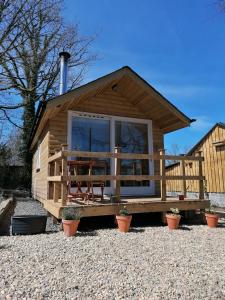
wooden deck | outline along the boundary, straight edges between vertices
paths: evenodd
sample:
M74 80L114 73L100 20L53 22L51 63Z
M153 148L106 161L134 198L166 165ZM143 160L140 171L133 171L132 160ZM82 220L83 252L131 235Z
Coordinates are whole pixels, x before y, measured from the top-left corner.
M208 200L190 199L186 199L181 201L176 198L169 198L165 201L161 201L161 198L147 197L142 197L138 198L121 198L120 203L111 203L109 198L103 201L98 200L94 201L89 201L89 204L87 204L82 201L77 201L62 207L62 203L51 200L46 200L42 202L46 210L51 214L58 219L61 219L61 212L64 207L76 207L80 209L81 215L83 217L114 215L118 213L119 209L126 205L128 211L132 214L137 213L160 212L166 212L170 210L170 208L177 208L182 211L202 209L209 207L210 201Z
M165 155L165 151L161 149L158 153L146 154L120 153L119 148L115 148L115 152L98 152L66 151L64 145L61 150L48 158L49 164L47 182L48 180L48 199L43 200L44 208L51 214L60 220L62 208L70 206L80 208L80 212L83 217L114 215L118 213L121 208L125 205L131 214L137 213L158 212L166 212L173 208L177 208L182 211L203 209L209 207L210 202L204 199L204 177L202 173L202 162L204 159L200 153L196 156L177 156ZM112 202L106 195L104 201L98 200L86 202L77 199L73 204L69 200L68 183L74 182L84 182L107 181L111 181L111 186L114 187L114 199L117 199L118 203ZM90 172L86 175L72 175L68 173L68 157L91 158L97 158L101 159L106 158L113 160L114 164L114 169L113 174L107 175L95 175ZM121 194L121 180L136 181L141 181L145 180L154 181L160 181L161 190L160 197L140 197L123 197ZM121 174L120 165L122 159L145 160L160 161L160 170L159 174L145 175L125 175ZM191 176L186 175L184 167L182 169L181 175L171 176L166 176L165 171L165 160L181 160L182 166L185 166L185 161L197 161L198 165L198 173ZM167 197L166 186L168 180L180 180L182 183L182 189L181 193L185 196L185 200L181 201L176 198ZM186 197L186 180L197 180L199 188L199 199L190 199Z

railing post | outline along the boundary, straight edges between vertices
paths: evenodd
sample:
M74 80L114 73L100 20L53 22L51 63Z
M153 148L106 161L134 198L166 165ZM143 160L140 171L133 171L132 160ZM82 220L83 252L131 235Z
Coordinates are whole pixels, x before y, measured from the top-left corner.
M53 185L53 201L56 202L59 200L59 184L58 182L54 182ZM59 163L57 159L54 163L54 176L60 175L60 172ZM57 151L54 152L57 153Z
M62 205L65 206L67 202L67 181L64 181L64 179L61 183L61 195ZM68 175L67 162L67 157L64 156L62 152L62 176L66 176ZM62 146L62 151L63 151L67 150L67 146L68 145L64 144Z
M203 179L200 178L199 181L199 199L204 199L204 183ZM200 160L198 161L199 167L199 174L198 174L201 178L203 175L202 160ZM202 157L201 152L202 151L198 151L197 154L197 156L201 158Z
M48 181L47 186L47 195L48 199L51 199L52 194L51 191L52 191L51 188L51 183L52 182ZM48 171L47 169L48 176L51 176L51 164L52 163L48 162Z
M120 180L116 180L115 187L115 193L116 199L119 203L120 199L120 190L121 184ZM120 175L120 171L121 167L120 162L120 158L117 158L116 156L115 161L115 174L116 176ZM120 147L115 147L115 154L120 153L121 150Z
M161 156L162 156L164 157L160 158L160 176L162 177L160 182L161 192L161 201L166 201L166 188L165 171L165 157L164 159L165 153L165 149L160 149L159 152Z
M182 193L184 196L185 199L187 196L186 180L185 177L186 173L185 172L185 160L181 160L181 175L183 176L182 183ZM182 156L185 156L185 154L182 154Z

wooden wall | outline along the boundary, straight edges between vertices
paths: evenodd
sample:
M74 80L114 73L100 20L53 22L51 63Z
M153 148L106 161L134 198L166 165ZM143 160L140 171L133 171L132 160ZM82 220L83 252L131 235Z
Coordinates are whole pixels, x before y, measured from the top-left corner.
M140 118L145 119L147 118L143 112L140 112L138 108L133 105L124 97L112 91L106 91L100 95L96 95L95 97L91 97L86 99L81 102L72 101L72 102L69 106L65 107L53 117L51 118L49 123L50 129L50 139L49 143L50 147L50 151L54 153L55 150L59 150L62 144L67 143L67 127L68 109L71 110L85 112L96 113L108 115L121 116L135 118Z
M202 151L202 156L204 156L203 169L203 174L206 178L205 186L205 190L209 193L225 193L225 145L217 146L213 143L225 140L225 130L223 127L217 126L205 139L201 145L194 151L193 155L196 155L197 151ZM186 162L185 171L187 175L198 175L197 162ZM167 181L167 191L170 192L177 191L181 191L181 181ZM166 175L181 175L180 165L176 165L166 169ZM188 192L198 192L198 181L187 181Z
M96 96L86 98L79 103L74 102L70 107L71 110L75 110L93 113L105 114L108 115L121 116L133 118L137 118L148 119L146 111L142 111L134 104L128 99L120 94L116 92L111 89L108 89L100 94L94 95Z
M185 164L185 174L191 176L198 176L198 162L193 162L187 161ZM179 180L171 180L167 181L167 190L168 192L172 192L174 191L176 192L181 191L181 181ZM176 176L178 175L182 175L181 171L181 167L180 164L178 164L174 166L166 169L166 175ZM198 192L198 181L194 180L187 180L186 183L187 191L190 192Z
M40 142L40 169L36 171L36 159L37 151L36 153L37 147L38 146L36 146L33 157L32 166L32 194L34 198L40 201L47 199L48 189L47 183L48 167L49 147L49 134L48 127L47 125L39 140Z
M64 111L59 112L56 116L51 119L49 123L49 149L50 153L54 154L55 151L57 151L61 150L61 145L63 144L67 144L67 124L68 112L64 110Z
M52 154L55 150L59 150L61 148L61 144L67 144L67 122L68 114L67 110L63 110L50 120L49 125L49 149ZM109 115L123 116L128 117L134 117L144 118L143 114L136 112L135 116L132 112L125 114L123 109L120 113L118 107L105 110L103 102L99 101L97 108L93 105L92 109L89 102L87 107L86 101L84 105L79 105L78 107L74 105L73 109L80 111L87 111L106 114L107 111ZM164 147L163 138L163 134L159 127L152 121L153 139L153 148L154 152L156 152ZM159 173L159 161L155 161L154 166L155 174L158 175ZM155 187L156 195L160 195L160 186L159 182L155 182ZM120 97L118 106L122 102ZM103 106L100 110L100 103ZM110 100L111 102L111 97ZM114 100L115 102L115 97Z

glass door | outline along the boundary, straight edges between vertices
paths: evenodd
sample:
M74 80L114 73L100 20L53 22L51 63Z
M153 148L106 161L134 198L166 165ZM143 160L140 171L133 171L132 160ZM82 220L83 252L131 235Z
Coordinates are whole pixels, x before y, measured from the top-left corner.
M115 145L120 147L122 153L126 153L149 154L149 144L148 123L140 123L125 121L115 120ZM149 160L127 160L123 159L121 162L121 175L150 175L150 169ZM151 188L150 185L150 181L121 181L121 193L125 195L127 194L133 195L150 193Z

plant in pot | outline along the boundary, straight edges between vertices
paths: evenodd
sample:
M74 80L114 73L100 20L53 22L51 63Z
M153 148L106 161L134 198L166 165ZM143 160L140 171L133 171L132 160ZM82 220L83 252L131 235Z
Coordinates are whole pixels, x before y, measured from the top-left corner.
M192 181L189 186L188 186L184 189L183 194L178 194L178 199L181 200L185 200L186 196L187 198L187 193L192 186L193 188L193 183L195 182Z
M178 208L170 208L171 212L166 214L166 218L169 229L177 229L179 226L180 221L181 217L179 213L180 213Z
M77 208L67 207L69 208L64 208L62 212L62 219L64 234L68 237L74 236L76 234L78 226L79 225L81 216L80 217L80 212Z
M117 225L118 223L118 228L120 232L128 232L129 230L132 218L132 215L130 215L126 207L125 205L122 209L121 208L118 215L116 215Z
M184 200L185 197L184 194L179 194L178 196L179 200Z
M216 228L218 225L219 218L218 214L215 213L215 208L214 206L210 206L210 208L205 213L205 215L208 227L212 228Z
M178 194L178 199L180 200L184 200L185 198L186 196L187 198L186 194L187 196L188 186L184 191L183 195L182 193L180 194Z

